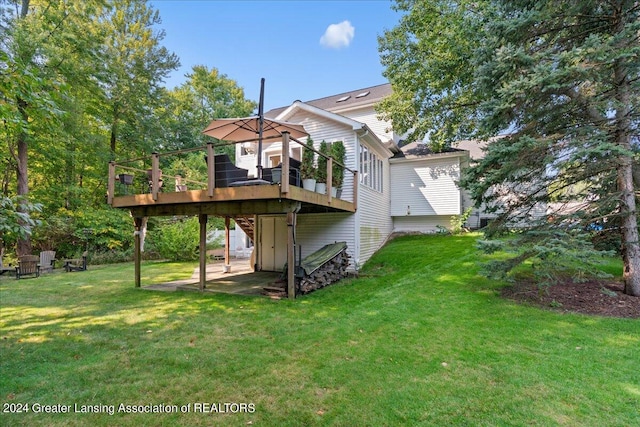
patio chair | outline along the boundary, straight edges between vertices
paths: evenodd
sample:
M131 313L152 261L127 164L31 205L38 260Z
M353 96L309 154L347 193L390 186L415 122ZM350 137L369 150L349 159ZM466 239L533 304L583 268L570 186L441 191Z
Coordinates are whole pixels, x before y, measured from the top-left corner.
M290 185L301 187L300 170L301 166L301 162L290 157L289 178ZM275 183L280 183L281 178L282 162L273 168L263 168L263 179L270 182ZM276 179L273 174L274 169L280 171L278 176Z
M82 256L82 258L72 259L68 259L64 260L64 268L66 272L75 271L86 271L87 267L87 251L85 251Z
M54 264L56 260L55 258L56 252L54 251L41 251L40 254L40 261L39 259L41 273L52 272L54 268Z
M16 279L20 279L24 276L31 275L35 276L36 278L39 277L40 273L39 257L35 255L26 255L19 257L18 265L19 266L15 267L16 273Z
M248 170L235 166L227 154L219 154L214 157L215 165L215 188L223 188L230 187L233 182L243 182L248 180ZM205 155L205 162L208 162L208 157Z
M14 271L14 268L10 267L12 266L6 267L4 267L1 257L0 260L0 275L1 275L7 272L11 272Z

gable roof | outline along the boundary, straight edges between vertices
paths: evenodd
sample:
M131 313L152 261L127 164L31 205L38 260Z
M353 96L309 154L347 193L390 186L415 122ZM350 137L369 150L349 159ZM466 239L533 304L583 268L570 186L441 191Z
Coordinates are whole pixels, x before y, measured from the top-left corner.
M328 111L335 112L347 110L377 103L392 93L391 84L387 83L379 85L355 90L304 102L306 104ZM272 109L265 113L265 117L270 118L274 118L278 116L284 111L290 107L288 106Z
M298 112L303 111L318 116L349 127L354 131L362 138L385 151L392 157L393 153L390 147L382 142L379 138L366 124L336 113L325 110L315 106L304 103L296 100L293 104L282 111L278 114L277 119L285 121Z

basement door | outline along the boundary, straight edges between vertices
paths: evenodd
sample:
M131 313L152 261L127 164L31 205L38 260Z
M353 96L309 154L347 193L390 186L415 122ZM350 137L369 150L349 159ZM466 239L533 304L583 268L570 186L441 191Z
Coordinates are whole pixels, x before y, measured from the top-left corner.
M285 216L262 216L259 218L260 224L261 258L260 266L263 271L282 271L287 260L287 228Z

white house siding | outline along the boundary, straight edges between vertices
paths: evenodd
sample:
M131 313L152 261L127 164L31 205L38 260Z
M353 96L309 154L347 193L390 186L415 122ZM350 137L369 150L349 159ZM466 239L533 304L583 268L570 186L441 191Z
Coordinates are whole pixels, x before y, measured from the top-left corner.
M347 251L351 257L349 270L355 270L356 248L356 243L355 228L356 218L355 214L349 213L323 213L321 214L300 214L297 216L296 239L296 243L301 246L303 258L313 253L327 244L339 241L345 241L347 244Z
M357 137L355 131L350 127L322 117L306 113L298 113L288 119L289 122L302 124L311 137L314 142L314 147L318 150L320 144L323 140L327 142L343 141L345 148L345 165L353 170L357 170L356 165L356 145ZM341 198L347 201L353 201L353 175L347 171L344 175L343 190ZM300 141L305 143L306 139Z
M458 157L448 157L450 158L412 160L398 161L391 164L391 171L393 186L393 191L391 195L391 215L395 216L456 215L461 213L461 192L457 185L460 178L460 162Z
M358 232L359 250L359 255L356 261L359 267L366 262L387 240L393 229L393 224L390 211L390 187L389 182L390 172L387 153L372 148L368 145L367 148L377 155L382 160L383 170L383 181L382 192L374 190L361 183L358 187L359 190L356 228Z
M399 216L393 218L393 232L408 232L431 233L439 231L441 226L448 229L451 227L451 215L446 215L444 216Z
M375 133L382 142L387 142L393 138L393 133L391 130L392 127L390 122L379 120L373 106L368 106L364 108L347 111L340 113L344 116L365 124Z

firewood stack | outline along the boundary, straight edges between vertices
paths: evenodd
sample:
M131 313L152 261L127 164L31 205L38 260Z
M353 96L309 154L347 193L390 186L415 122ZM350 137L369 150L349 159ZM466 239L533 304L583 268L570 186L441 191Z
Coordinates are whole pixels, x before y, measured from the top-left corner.
M310 274L305 276L299 281L297 289L300 294L305 294L321 288L340 280L347 276L347 269L349 265L349 256L345 248L344 250L318 268Z

